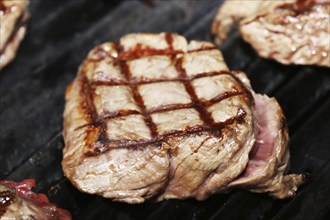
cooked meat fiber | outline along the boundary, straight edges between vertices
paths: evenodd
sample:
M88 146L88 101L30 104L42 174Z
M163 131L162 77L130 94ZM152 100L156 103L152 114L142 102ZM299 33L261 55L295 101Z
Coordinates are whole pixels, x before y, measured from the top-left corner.
M215 37L215 42L218 44L222 44L226 40L231 29L236 25L242 20L250 16L254 16L265 12L285 3L292 3L297 0L275 0L277 1L269 0L248 0L250 1L244 0L226 0L221 6L218 10L212 24L211 32Z
M20 43L23 39L25 35L26 29L26 23L29 16L28 9L29 0L0 0L0 18L1 22L0 35L0 70L6 65L13 60L14 56L15 58L16 51Z
M240 30L245 41L251 44L261 57L274 59L279 62L284 64L313 65L325 66L330 67L330 0L323 0L313 1L309 0L307 1L299 1L296 3L283 5L276 8L272 11L263 15L252 17L243 21L240 25Z
M247 1L243 3L235 1L226 1L223 6L219 9L212 26L212 32L216 37L216 43L223 43L234 21L238 21L242 20L239 25L240 32L244 40L252 45L252 46L261 57L273 59L281 63L286 64L330 66L330 0L308 0L286 1L263 1ZM236 7L239 3L249 5L249 7Z
M28 179L18 183L11 181L0 181L0 220L15 220L24 219L28 220L32 219L45 220L70 220L71 216L69 212L63 209L56 207L56 205L49 202L48 198L43 194L37 194L31 191L31 188L35 187L36 182L32 179Z
M197 41L189 41L180 35L167 33L155 34L140 33L126 35L120 39L119 43L105 43L93 49L79 69L78 75L66 91L66 103L64 115L64 133L65 145L62 165L65 174L81 191L128 203L141 203L148 199L159 200L174 198L182 199L187 198L205 199L214 193L225 192L234 187L246 188L252 191L268 193L277 198L291 197L303 182L303 175L284 175L288 163L289 153L287 146L287 133L284 116L276 101L265 96L254 94L244 73L229 71L219 50L212 43Z

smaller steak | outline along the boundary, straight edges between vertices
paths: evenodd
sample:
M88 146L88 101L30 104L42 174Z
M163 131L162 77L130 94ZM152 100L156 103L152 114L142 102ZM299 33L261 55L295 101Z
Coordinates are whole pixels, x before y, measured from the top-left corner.
M18 183L11 181L0 181L0 220L11 219L27 219L50 220L71 220L71 214L67 211L63 209L59 208L54 204L50 203L46 195L42 194L37 194L31 191L31 188L35 187L36 182L32 179L28 179Z
M299 0L297 3L285 4L277 7L273 10L261 15L257 15L249 18L241 22L240 26L240 30L244 40L251 44L261 57L273 59L283 64L316 65L330 67L330 0L309 0L303 1Z
M233 1L227 0L219 9L213 21L211 30L217 44L222 44L226 39L230 30L235 23L239 23L239 29L244 40L252 45L252 46L261 57L273 59L281 63L286 64L330 66L330 0L289 0L269 1L265 0L245 1Z
M226 40L230 31L235 24L237 25L240 21L250 16L253 16L274 8L279 5L286 3L295 2L295 0L278 0L274 1L264 0L248 0L250 1L242 0L236 0L234 1L230 0L226 0L223 4L219 9L213 21L211 31L215 38L215 42L220 45Z
M0 19L1 23L0 34L0 70L6 65L14 59L17 49L23 39L25 35L26 29L26 25L29 15L28 9L29 1L27 0L0 0Z

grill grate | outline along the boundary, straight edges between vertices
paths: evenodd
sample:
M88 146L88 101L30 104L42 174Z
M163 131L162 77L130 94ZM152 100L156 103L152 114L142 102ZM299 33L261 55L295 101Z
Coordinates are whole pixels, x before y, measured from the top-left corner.
M32 0L31 5L32 15L27 36L19 50L18 55L13 63L1 71L0 78L0 179L21 180L25 178L35 178L38 182L37 191L47 193L51 200L70 211L76 219L245 219L328 219L330 215L330 178L328 174L330 170L330 80L329 69L306 66L284 66L275 62L258 58L252 49L242 41L237 31L233 31L229 40L221 47L226 61L231 70L240 69L247 73L256 92L275 96L283 108L288 121L291 138L291 172L312 172L313 180L299 191L296 197L290 200L275 200L263 195L250 193L243 191L233 191L227 194L214 195L204 202L189 200L182 201L174 200L136 205L114 203L100 197L81 193L70 184L63 176L60 163L62 156L63 141L61 135L65 88L74 77L80 64L90 49L104 41L115 41L125 34L133 32L159 32L163 31L176 32L190 39L210 40L209 29L212 19L222 0L188 1L154 1L153 6L142 1L108 1L104 0L92 1L85 0L73 1L54 1Z

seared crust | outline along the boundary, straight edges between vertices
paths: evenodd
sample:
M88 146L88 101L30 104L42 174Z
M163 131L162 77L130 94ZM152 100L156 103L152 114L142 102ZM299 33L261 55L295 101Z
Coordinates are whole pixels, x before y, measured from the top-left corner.
M0 39L0 69L9 63L15 57L16 51L20 43L23 39L25 35L26 29L26 23L29 16L28 10L29 0L4 0L0 2L0 14L1 18Z

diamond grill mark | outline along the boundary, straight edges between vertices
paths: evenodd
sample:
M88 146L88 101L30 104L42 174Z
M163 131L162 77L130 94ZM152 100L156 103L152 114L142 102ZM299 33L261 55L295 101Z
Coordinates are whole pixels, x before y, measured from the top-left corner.
M184 85L194 104L193 106L199 113L200 117L206 126L209 128L214 124L214 120L213 120L211 115L205 108L202 102L200 102L194 90L194 89L189 80L185 82ZM176 65L175 65L180 74L181 78L186 79L187 79L188 76L187 76L186 72L182 66L183 58L181 57L176 61Z
M97 81L89 82L85 76L85 85L82 92L84 93L88 110L91 116L92 125L98 127L99 131L99 137L86 154L88 156L93 156L105 152L111 148L116 147L123 147L152 144L156 144L170 136L179 136L204 131L212 131L216 135L222 127L233 123L237 120L245 117L244 113L236 117L230 118L226 122L215 123L211 113L206 110L206 107L210 106L224 99L231 97L246 94L243 84L241 91L229 91L219 95L207 101L200 100L197 96L191 81L195 79L220 75L229 75L240 84L242 83L228 71L220 71L201 73L189 77L183 67L183 59L182 52L178 52L173 49L173 40L171 34L166 34L166 41L168 44L168 48L162 52L158 51L150 55L165 55L170 56L172 61L175 65L175 68L179 75L176 79L152 79L142 78L138 79L132 76L128 64L129 60L125 58L121 60L119 55L116 60L120 68L121 74L126 78L123 80ZM141 112L133 110L121 110L113 112L108 112L103 115L98 115L95 109L94 100L92 95L95 88L100 85L109 86L129 86L133 94L134 100ZM144 98L140 93L138 87L144 84L157 83L159 82L178 82L183 84L186 91L190 97L191 103L183 104L177 104L163 105L147 110ZM107 136L107 126L106 121L113 118L130 116L133 115L142 115L146 126L150 129L151 138L143 140L127 140L123 139L119 140L111 139ZM190 109L195 109L198 113L199 117L203 124L185 128L184 130L171 130L162 134L159 133L157 126L152 119L151 115L155 113L167 112L182 109ZM116 49L120 55L122 49L118 44ZM206 48L193 51L200 51L213 49L215 48ZM99 48L97 53L101 53L101 48ZM131 60L135 57L129 56ZM140 52L143 56L145 54ZM100 61L91 60L96 62Z
M143 98L139 92L137 86L138 86L132 79L129 68L127 64L127 61L121 61L120 64L121 69L123 74L125 75L126 79L130 84L133 94L134 99L138 106L141 110L143 117L144 115L144 120L146 124L149 128L151 132L151 136L155 138L158 134L156 125L154 123L151 118L150 114L147 113L145 104L144 103Z

